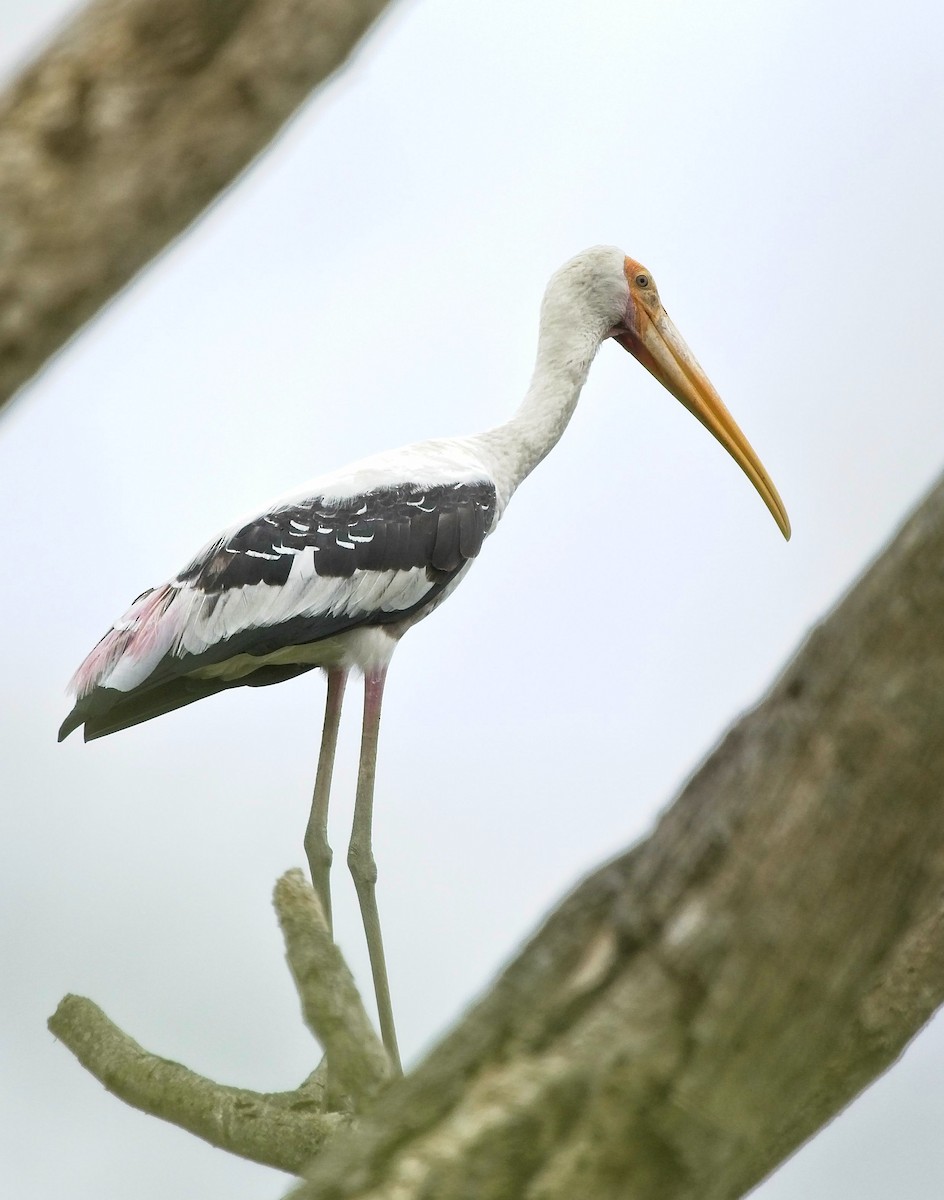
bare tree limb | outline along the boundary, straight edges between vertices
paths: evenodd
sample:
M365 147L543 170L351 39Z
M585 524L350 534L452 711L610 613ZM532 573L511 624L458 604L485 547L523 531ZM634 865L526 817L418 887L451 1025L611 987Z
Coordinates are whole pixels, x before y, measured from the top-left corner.
M387 0L94 0L11 86L0 102L0 406L139 269L181 231L247 166L316 85L338 68L385 5Z
M368 1017L350 971L332 938L316 895L300 870L294 869L282 876L276 885L274 901L285 942L287 960L298 990L306 1023L323 1046L329 1065L329 1106L339 1108L343 1097L350 1097L357 1108L376 1095L390 1075L390 1065L385 1051Z
M588 878L559 908L483 999L412 1075L390 1087L356 1129L335 1138L293 1195L298 1200L460 1200L571 1200L576 1196L670 1200L732 1200L743 1195L889 1065L944 997L944 486L940 483L884 554L805 644L763 702L737 724L693 778L648 840Z
M67 995L49 1020L48 1027L107 1089L133 1107L176 1124L218 1147L263 1164L298 1173L323 1148L329 1138L351 1123L350 1107L359 1108L376 1096L389 1075L389 1061L366 1013L348 967L333 942L314 893L299 870L288 871L277 883L274 900L286 946L287 958L310 1026L331 1057L330 1078L324 1063L294 1092L267 1094L221 1085L145 1050L107 1018L90 999Z
M98 1006L83 997L68 995L47 1023L52 1033L66 1044L86 1069L112 1093L134 1107L180 1126L211 1144L257 1162L295 1174L320 1151L327 1140L350 1123L351 1118L338 1112L322 1112L323 1087L305 1085L293 1092L264 1094L217 1084L179 1064L149 1053L111 1022Z

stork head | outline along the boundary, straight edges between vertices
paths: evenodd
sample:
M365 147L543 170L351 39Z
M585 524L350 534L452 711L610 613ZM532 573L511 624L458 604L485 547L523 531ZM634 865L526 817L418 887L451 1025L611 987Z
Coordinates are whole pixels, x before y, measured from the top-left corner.
M589 249L570 261L555 275L545 299L545 317L563 319L565 310L581 312L597 339L612 337L631 354L712 433L744 471L766 504L786 539L790 538L790 522L782 502L766 470L665 311L654 280L648 269L616 248L603 246Z

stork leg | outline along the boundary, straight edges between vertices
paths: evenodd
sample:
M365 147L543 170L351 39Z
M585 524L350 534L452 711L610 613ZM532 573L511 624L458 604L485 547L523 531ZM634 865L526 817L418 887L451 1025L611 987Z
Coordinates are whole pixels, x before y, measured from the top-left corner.
M377 870L372 850L372 813L379 725L386 671L385 667L365 673L364 709L360 758L352 833L348 851L348 864L355 886L361 910L369 954L383 1042L395 1074L401 1073L401 1067L392 1010L375 889Z
M330 931L332 928L332 913L330 889L330 872L333 856L327 837L327 818L341 709L348 673L347 668L332 668L327 671L327 696L323 732L311 809L304 839L304 844L314 890L320 901Z

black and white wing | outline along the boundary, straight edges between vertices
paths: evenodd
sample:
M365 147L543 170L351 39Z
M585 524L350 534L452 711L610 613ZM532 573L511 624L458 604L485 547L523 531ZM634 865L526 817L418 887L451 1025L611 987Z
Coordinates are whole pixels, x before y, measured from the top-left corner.
M315 496L285 503L230 530L199 553L172 582L143 594L97 645L72 679L77 702L60 730L60 739L84 723L86 739L113 732L232 686L275 683L317 665L316 657L291 652L365 626L402 622L430 608L479 551L497 516L496 490L490 479L431 484L397 483L339 497Z

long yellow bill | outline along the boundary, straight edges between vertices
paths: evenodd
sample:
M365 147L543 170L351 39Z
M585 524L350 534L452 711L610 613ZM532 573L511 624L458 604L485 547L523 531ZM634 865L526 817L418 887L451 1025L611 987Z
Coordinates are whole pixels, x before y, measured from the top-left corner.
M644 307L635 296L632 307L633 327L614 333L615 339L628 351L709 430L740 466L764 501L786 539L790 539L791 527L785 508L773 483L758 457L663 308L656 295Z

